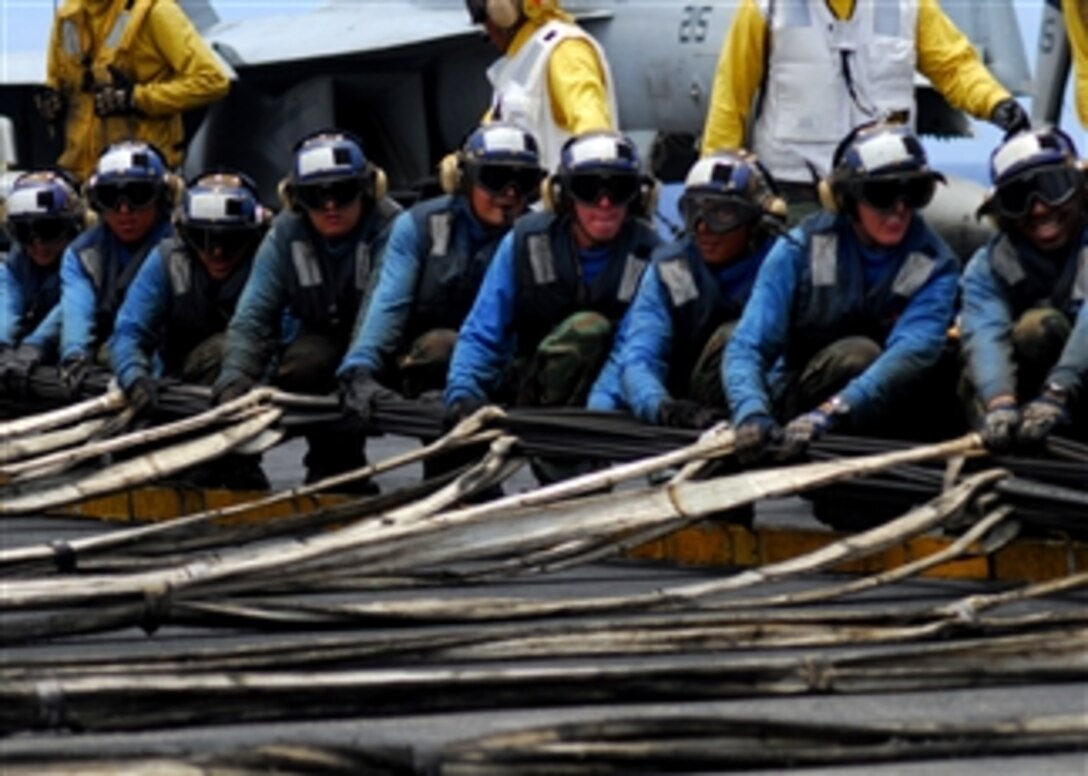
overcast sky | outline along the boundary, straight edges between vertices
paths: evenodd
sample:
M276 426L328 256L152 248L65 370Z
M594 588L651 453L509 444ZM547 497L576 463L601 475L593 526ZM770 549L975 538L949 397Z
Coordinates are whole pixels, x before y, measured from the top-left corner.
M0 0L0 57L10 52L32 51L47 44L54 3L49 0ZM1000 132L984 122L975 121L975 140L938 141L929 139L926 143L935 166L950 165L961 166L965 160L984 159L1001 138ZM320 4L317 0L211 0L222 20L234 20L249 17L288 13L312 8ZM1029 62L1033 63L1038 36L1039 23L1043 0L1014 0ZM1088 136L1075 120L1068 89L1061 125L1078 139L1082 153L1088 153ZM982 172L974 172L971 177L978 177ZM449 0L459 5L463 0ZM942 0L946 3L963 0Z

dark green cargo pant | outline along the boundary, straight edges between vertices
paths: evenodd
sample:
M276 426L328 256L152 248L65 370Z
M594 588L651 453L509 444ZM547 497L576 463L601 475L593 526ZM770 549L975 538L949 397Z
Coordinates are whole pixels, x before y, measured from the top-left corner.
M541 342L525 368L519 383L515 404L521 406L584 406L589 392L609 353L613 337L613 324L606 318L597 312L579 312L570 316L553 329Z

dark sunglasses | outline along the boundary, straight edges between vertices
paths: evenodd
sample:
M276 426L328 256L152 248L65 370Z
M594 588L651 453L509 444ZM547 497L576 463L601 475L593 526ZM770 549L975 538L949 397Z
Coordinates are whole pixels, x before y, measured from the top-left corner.
M734 199L727 199L719 197L681 197L680 207L685 219L686 230L690 233L694 234L699 223L703 223L708 231L717 235L722 235L758 220L761 214L760 209L750 203Z
M363 192L363 181L353 178L324 183L314 184L300 184L295 186L295 193L300 203L308 209L317 210L323 209L330 201L338 208L346 207L360 198Z
M206 254L213 254L218 247L224 256L233 257L243 252L253 244L258 234L258 229L247 227L206 227L190 225L186 225L181 230L185 240L195 251Z
M90 193L92 201L99 209L109 211L118 209L123 203L128 205L130 209L140 209L151 205L159 198L161 191L161 185L157 183L148 181L131 181L127 182L98 184L92 187Z
M857 199L879 210L891 210L901 200L909 209L916 210L925 207L933 198L936 186L936 179L930 175L922 176L915 175L911 177L895 178L880 178L858 181L851 185L851 193Z
M572 175L569 180L570 195L576 200L586 204L596 204L606 196L613 204L620 205L630 203L640 193L641 181L636 175L622 173L613 175L597 173L593 174Z
M15 241L26 246L37 240L43 243L53 243L77 232L75 224L72 220L64 218L47 217L14 221L10 223L11 232Z
M512 189L520 196L531 196L538 190L543 174L541 170L529 167L494 165L480 165L470 168L470 177L474 184L479 186L493 196L499 196Z
M1077 170L1062 166L1053 166L1029 171L1005 183L996 190L994 197L997 210L1004 216L1011 218L1019 218L1025 216L1031 208L1032 202L1036 198L1046 206L1057 207L1069 201L1084 185L1083 175Z

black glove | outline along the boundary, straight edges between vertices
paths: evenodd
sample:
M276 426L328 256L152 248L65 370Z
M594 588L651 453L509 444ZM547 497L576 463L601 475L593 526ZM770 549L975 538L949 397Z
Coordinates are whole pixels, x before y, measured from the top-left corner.
M134 383L125 391L127 399L136 416L151 414L158 408L158 381L148 376L143 376L136 379Z
M6 348L0 356L0 382L6 391L16 396L24 397L28 394L30 372L42 361L42 353L40 349L32 345L24 343L16 348Z
M443 423L444 427L447 431L457 425L460 421L469 416L488 403L485 399L475 397L465 396L455 400L453 403L448 406L444 414Z
M1038 445L1044 442L1055 428L1068 422L1067 401L1067 394L1064 389L1049 386L1039 397L1031 402L1023 409L1017 435L1018 441L1028 445Z
M66 359L58 366L58 376L67 398L71 399L77 396L89 372L89 364L86 358L80 354Z
M366 428L372 427L374 411L379 403L398 400L402 398L398 393L382 385L367 368L356 368L347 373L341 381L342 401L344 410L357 416Z
M1031 121L1029 115L1015 98L1007 98L996 105L991 113L989 121L1005 131L1006 135L1011 135L1031 128Z
M242 375L225 382L217 382L213 387L211 393L211 402L213 406L224 404L240 397L252 390L258 384L252 378Z
M47 124L54 124L58 121L65 110L65 100L63 94L58 90L48 87L43 87L35 92L33 96L34 106Z
M757 414L747 419L737 426L735 433L734 450L738 459L742 464L749 465L756 463L763 458L769 445L780 440L782 431L777 422L770 416L763 414Z
M695 429L705 429L728 417L727 413L719 409L707 406L690 399L664 399L658 406L658 421L660 425L678 428Z
M993 407L983 417L979 428L979 432L987 449L994 453L1000 454L1007 453L1011 448L1021 420L1020 414L1015 404Z
M134 95L134 85L131 79L114 66L110 66L111 84L96 85L93 96L95 114L100 117L131 114L135 112Z
M837 426L842 416L828 402L819 407L792 420L785 427L783 437L783 457L788 458L796 457L804 453L812 442L818 439Z

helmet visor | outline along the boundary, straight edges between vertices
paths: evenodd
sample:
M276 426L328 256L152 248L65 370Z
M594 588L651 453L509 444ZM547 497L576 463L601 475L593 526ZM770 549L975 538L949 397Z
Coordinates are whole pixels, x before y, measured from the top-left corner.
M880 210L891 210L900 200L909 208L915 210L920 209L929 204L935 194L936 180L932 175L915 175L907 177L894 177L872 178L855 181L851 186L851 193L858 200Z
M498 196L512 189L520 196L526 197L535 193L538 189L543 174L541 170L529 167L493 164L482 164L470 167L471 180L493 196Z
M302 205L309 209L320 210L331 202L338 208L346 207L361 197L363 193L363 181L358 178L345 179L319 183L307 184L298 184L295 189L296 196Z
M586 204L596 204L606 197L614 204L623 205L632 202L640 191L641 182L638 176L627 173L616 174L595 172L570 175L569 184L570 195L576 200Z
M141 209L151 205L158 199L161 189L160 183L148 181L121 181L123 182L97 184L91 188L90 195L93 203L101 210L110 211L120 208L122 204L127 204L130 209Z
M75 230L73 222L67 218L48 217L44 218L14 220L10 224L11 231L15 241L23 245L29 245L36 240L45 243L52 243L62 239Z
M758 220L762 211L751 203L734 197L712 196L694 196L687 194L682 197L680 207L684 217L686 230L690 233L694 233L701 222L708 231L717 235L722 235Z
M1008 181L997 188L994 196L996 208L1001 215L1011 218L1019 218L1025 216L1031 208L1033 200L1037 198L1044 204L1051 207L1057 207L1064 204L1074 197L1084 184L1083 175L1079 170L1064 165L1032 169Z

